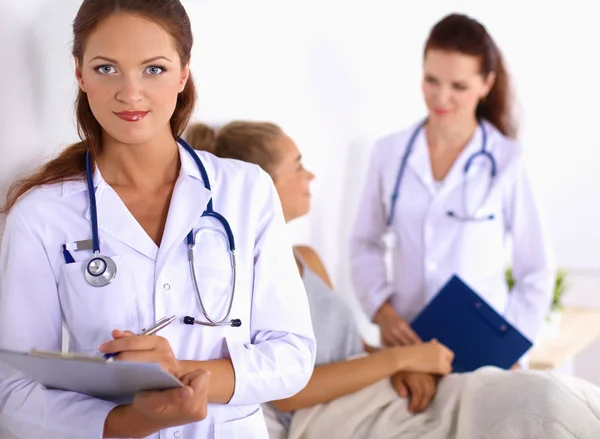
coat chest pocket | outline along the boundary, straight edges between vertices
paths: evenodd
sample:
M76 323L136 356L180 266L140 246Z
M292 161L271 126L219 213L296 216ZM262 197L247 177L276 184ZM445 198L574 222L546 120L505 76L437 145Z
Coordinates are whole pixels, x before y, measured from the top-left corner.
M72 345L76 350L97 352L98 345L112 339L111 333L113 329L130 330L134 331L139 327L138 322L136 302L136 295L129 262L129 255L111 256L118 270L112 282L102 287L95 287L89 284L85 277L85 272L87 261L64 264L59 286L59 292L61 304L66 325L70 332Z

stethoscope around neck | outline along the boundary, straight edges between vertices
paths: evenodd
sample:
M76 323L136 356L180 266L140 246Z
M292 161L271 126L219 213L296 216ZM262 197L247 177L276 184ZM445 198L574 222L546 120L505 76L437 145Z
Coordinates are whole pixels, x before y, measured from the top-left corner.
M473 154L468 158L463 170L462 199L464 214L460 214L452 209L446 212L447 216L463 222L477 222L493 220L495 215L489 214L481 216L468 212L467 207L467 176L474 160L480 157L486 158L490 163L490 179L484 196L481 203L475 211L476 212L485 202L489 196L497 173L496 162L493 156L487 149L487 132L484 125L481 120L477 122L482 133L482 142L481 149ZM410 138L403 156L396 179L394 189L391 198L390 208L386 224L389 230L393 222L396 204L399 197L400 185L403 178L408 160L412 152L418 135L427 122L427 117L414 130Z
M235 242L233 232L226 218L214 211L211 197L202 216L216 219L221 225L225 231L232 264L232 286L226 314L221 320L215 319L210 317L204 305L198 285L194 262L195 237L192 229L188 234L186 240L188 248L188 258L193 286L203 315L206 321L198 320L190 316L185 316L182 322L188 325L196 324L213 327L222 326L240 327L242 323L240 319L229 319L234 299L237 273L236 274ZM91 155L89 150L86 155L86 180L89 197L93 255L87 262L85 268L85 279L93 287L103 287L111 283L117 275L117 266L112 258L102 255L100 249L99 232L96 200L93 180ZM210 191L211 187L206 170L196 152L182 138L179 142L195 161L200 173L206 189Z

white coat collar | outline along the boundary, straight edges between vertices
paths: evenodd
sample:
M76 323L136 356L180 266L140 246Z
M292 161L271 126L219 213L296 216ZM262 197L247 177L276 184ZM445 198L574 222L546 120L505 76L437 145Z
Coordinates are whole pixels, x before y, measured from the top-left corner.
M180 174L184 174L202 181L202 178L199 170L190 154L178 143L179 152L181 163L181 167ZM85 176L81 179L62 182L62 189L61 196L65 197L71 195L87 190L87 186ZM101 175L96 166L93 176L93 181L94 187L97 187L102 179ZM210 181L211 189L214 185L214 181ZM206 169L207 163L203 162Z
M95 169L93 179L95 187L99 230L112 236L137 251L157 262L157 267L162 266L175 247L181 243L189 232L199 220L211 197L211 191L206 189L199 170L194 160L182 146L178 144L181 163L181 169L172 196L160 249L143 229L131 214L115 191L104 181L98 169ZM86 180L63 182L63 197L87 190ZM85 218L90 221L90 207L86 206ZM206 160L202 163L206 166Z
M416 138L413 150L408 160L408 164L414 171L417 176L432 195L436 194L436 190L431 165L431 161L424 129L421 129ZM464 176L464 169L469 158L475 153L481 150L482 144L482 130L478 128L469 142L457 158L445 178L443 184L443 189L445 190L461 183ZM490 152L495 131L489 123L483 122L487 135L487 144L486 149ZM476 174L474 166L470 171L469 175Z

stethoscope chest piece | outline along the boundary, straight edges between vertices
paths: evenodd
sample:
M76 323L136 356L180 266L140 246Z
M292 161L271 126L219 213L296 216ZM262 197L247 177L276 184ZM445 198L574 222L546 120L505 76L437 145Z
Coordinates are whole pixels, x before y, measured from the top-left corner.
M95 287L102 287L107 285L112 282L116 275L117 269L115 262L110 257L102 256L98 254L94 254L91 259L87 263L85 269L85 278L89 284Z

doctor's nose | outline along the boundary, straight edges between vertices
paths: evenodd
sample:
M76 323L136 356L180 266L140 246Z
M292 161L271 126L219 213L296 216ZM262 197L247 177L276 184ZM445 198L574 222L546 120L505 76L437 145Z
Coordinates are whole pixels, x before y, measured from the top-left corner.
M130 76L125 76L121 82L119 89L118 89L115 97L119 101L126 104L133 104L141 100L143 93L141 84L139 79L134 78Z
M446 107L450 104L451 100L451 96L452 94L450 89L446 87L439 87L435 93L433 101L436 107L442 107L442 108Z

